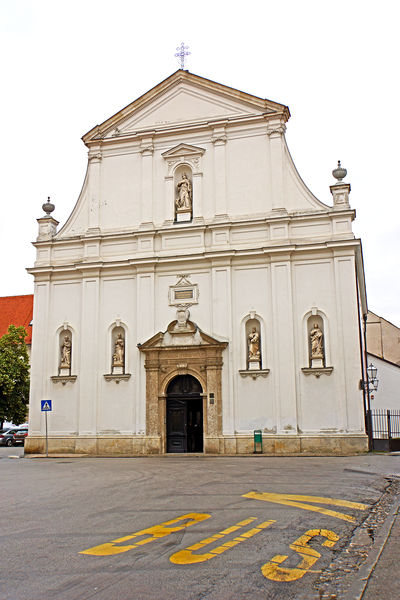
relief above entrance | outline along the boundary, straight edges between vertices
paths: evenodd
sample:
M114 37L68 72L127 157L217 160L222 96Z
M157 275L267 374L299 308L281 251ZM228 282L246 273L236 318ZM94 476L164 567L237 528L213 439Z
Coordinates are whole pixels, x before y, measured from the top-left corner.
M198 424L203 433L203 441L197 440L195 447L202 448L205 453L219 453L222 440L222 373L223 359L222 354L229 343L218 340L203 332L196 324L189 320L189 310L185 307L178 307L177 318L169 324L166 331L158 333L142 344L138 344L139 350L145 354L146 387L146 435L159 441L159 446L152 449L154 453L174 451L168 438L167 423L170 424L170 417L167 413L168 396L171 382L178 376L189 375L196 379L203 391L200 395L201 408L196 406L196 420L201 415L202 422ZM184 452L195 446L183 443L177 451ZM189 405L183 409L189 415L191 409Z

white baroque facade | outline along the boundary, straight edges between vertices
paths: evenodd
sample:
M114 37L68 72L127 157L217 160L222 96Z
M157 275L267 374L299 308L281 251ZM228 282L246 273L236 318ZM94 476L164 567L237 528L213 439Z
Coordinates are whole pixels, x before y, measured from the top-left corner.
M88 149L88 168L82 191L69 219L59 231L47 205L46 215L38 220L37 257L33 269L35 291L30 410L30 433L24 450L28 453L44 452L44 416L40 409L40 399L53 399L53 410L49 417L49 452L129 455L167 452L250 453L254 451L253 430L261 430L264 453L352 453L367 450L360 383L359 297L365 313L365 295L360 243L352 233L353 210L349 206L350 186L340 179L331 187L333 206L322 203L305 187L291 159L285 139L288 108L180 70L83 137Z

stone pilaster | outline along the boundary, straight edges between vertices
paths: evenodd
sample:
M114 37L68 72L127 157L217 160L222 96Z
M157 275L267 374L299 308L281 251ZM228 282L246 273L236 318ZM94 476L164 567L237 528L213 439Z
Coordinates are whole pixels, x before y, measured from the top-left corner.
M101 196L100 173L102 156L100 151L90 151L89 154L89 222L88 233L98 233L100 229L100 208Z
M210 349L207 353L206 376L207 374L207 417L204 421L205 428L204 433L204 453L219 453L219 440L222 435L222 383L221 379L223 358L219 356Z
M272 208L276 210L283 207L284 198L283 179L283 170L284 158L283 154L284 150L283 137L286 130L286 126L282 119L276 120L276 119L268 122L267 127L267 134L269 139L271 170L270 168L271 176Z
M202 190L202 182L203 174L199 172L193 172L192 177L193 195L192 212L192 216L193 220L203 221L203 213Z
M226 187L226 139L225 126L221 126L214 129L212 139L214 146L214 170L215 192L215 216L225 217L227 212Z
M271 258L271 277L273 320L273 331L274 347L273 352L274 358L273 371L277 417L278 434L290 434L297 433L297 419L295 366L294 346L287 341L294 339L292 297L293 299L291 264L290 255L287 254Z
M141 224L148 224L152 223L153 190L153 155L154 149L152 136L147 137L142 139L141 144L142 166L142 185L141 208L142 212L141 217Z
M159 351L155 351L149 353L146 357L145 365L146 375L146 436L155 436L159 435L158 401L159 391Z
M174 184L174 180L173 175L167 175L165 178L165 209L164 207L165 215L165 221L172 223L175 217L175 203Z
M79 335L74 336L72 351L72 373L75 369L75 364L79 365L77 372L79 384L78 429L80 435L94 435L97 430L98 376L98 339L99 291L99 269L93 269L83 274L81 289L81 321ZM74 356L80 356L79 361L74 360ZM87 371L84 376L82 370Z

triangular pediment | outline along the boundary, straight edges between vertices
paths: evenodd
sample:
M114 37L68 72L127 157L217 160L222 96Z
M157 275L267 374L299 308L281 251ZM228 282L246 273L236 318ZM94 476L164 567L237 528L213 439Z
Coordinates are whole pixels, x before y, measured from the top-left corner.
M144 352L163 348L183 346L185 347L198 346L219 347L223 349L229 344L225 341L219 340L201 331L195 323L188 321L182 327L176 319L170 323L165 332L159 332L150 338L142 344L138 344L139 350Z
M100 125L96 126L83 137L85 143L95 140L130 135L146 131L155 131L172 127L216 121L223 119L230 119L269 114L283 115L286 121L289 117L289 112L287 106L254 96L195 75L183 70L179 70L175 73Z
M176 157L202 155L205 151L205 149L195 146L190 145L188 144L182 143L161 154L165 158L176 158ZM187 285L187 282L181 283L180 281L178 285Z
M240 103L225 100L202 90L194 89L185 83L180 83L176 88L161 96L149 106L137 112L120 127L121 134L132 133L145 129L152 129L179 124L186 125L200 121L244 115L250 116L253 112Z

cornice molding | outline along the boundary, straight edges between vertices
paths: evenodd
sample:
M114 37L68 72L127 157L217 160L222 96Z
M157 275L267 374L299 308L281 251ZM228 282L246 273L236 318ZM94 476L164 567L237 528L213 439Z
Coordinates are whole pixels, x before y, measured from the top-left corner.
M327 206L326 210L307 212L286 213L281 215L272 214L270 213L251 217L246 215L238 218L232 217L224 222L216 220L211 220L207 222L197 223L193 222L189 225L180 224L179 231L191 231L201 229L210 229L224 227L230 227L245 226L252 227L255 225L272 223L287 222L328 219L331 220L340 216L349 216L353 219L355 216L355 209L347 209L335 210ZM119 240L126 238L132 239L144 233L138 230L131 232L133 230L117 232L112 231L98 232L90 236L86 233L68 237L61 237L56 236L50 240L38 240L31 243L35 247L44 247L54 245L70 245L84 242L86 239L91 241L96 240L102 241ZM153 229L146 231L147 235L155 235L170 231L177 232L176 225L167 224L165 225L156 225ZM342 240L332 241L335 244Z
M55 240L33 243L38 247L63 247L67 250L69 246L77 248L77 242L82 256L68 263L54 264L39 264L27 269L28 273L36 275L37 279L45 277L51 277L74 273L76 276L95 277L102 273L120 269L124 271L128 268L134 271L140 267L147 269L152 265L170 264L181 261L182 257L174 249L170 252L148 252L137 250L134 256L130 253L129 258L119 259L93 257L93 261L88 257L83 257L83 250L87 239L80 237L67 240ZM345 256L356 253L360 246L360 240L352 236L347 239L325 240L311 242L307 240L292 242L290 238L278 242L267 238L254 244L254 247L238 248L234 246L221 248L214 246L206 249L201 243L199 248L194 248L192 254L184 256L185 263L200 260L224 260L228 257L234 257L239 259L258 258L266 260L281 260L282 255L321 253L326 253L333 258L337 256ZM153 231L106 235L97 239L109 242L113 241L120 242L124 239L128 241L138 240L142 237L153 238L157 235L178 233L175 227L170 226L164 229L157 229ZM204 234L207 230L225 229L230 231L242 228L256 223L228 222L230 223L193 224L180 228L182 235L195 232ZM266 218L257 221L259 227L268 225Z
M131 144L133 141L138 142L142 137L151 133L157 138L180 134L180 130L186 136L192 133L208 132L216 127L220 126L221 121L217 119L209 120L205 121L195 122L178 123L160 126L155 129L154 127L134 130L130 132L121 133L116 137L97 139L85 142L87 147L98 146L100 141L103 148L116 145ZM223 120L227 128L242 126L245 124L263 124L265 127L265 119L270 115L261 114L257 115L243 115L236 117L231 117L227 121L225 117ZM273 117L277 117L276 113L274 113Z

